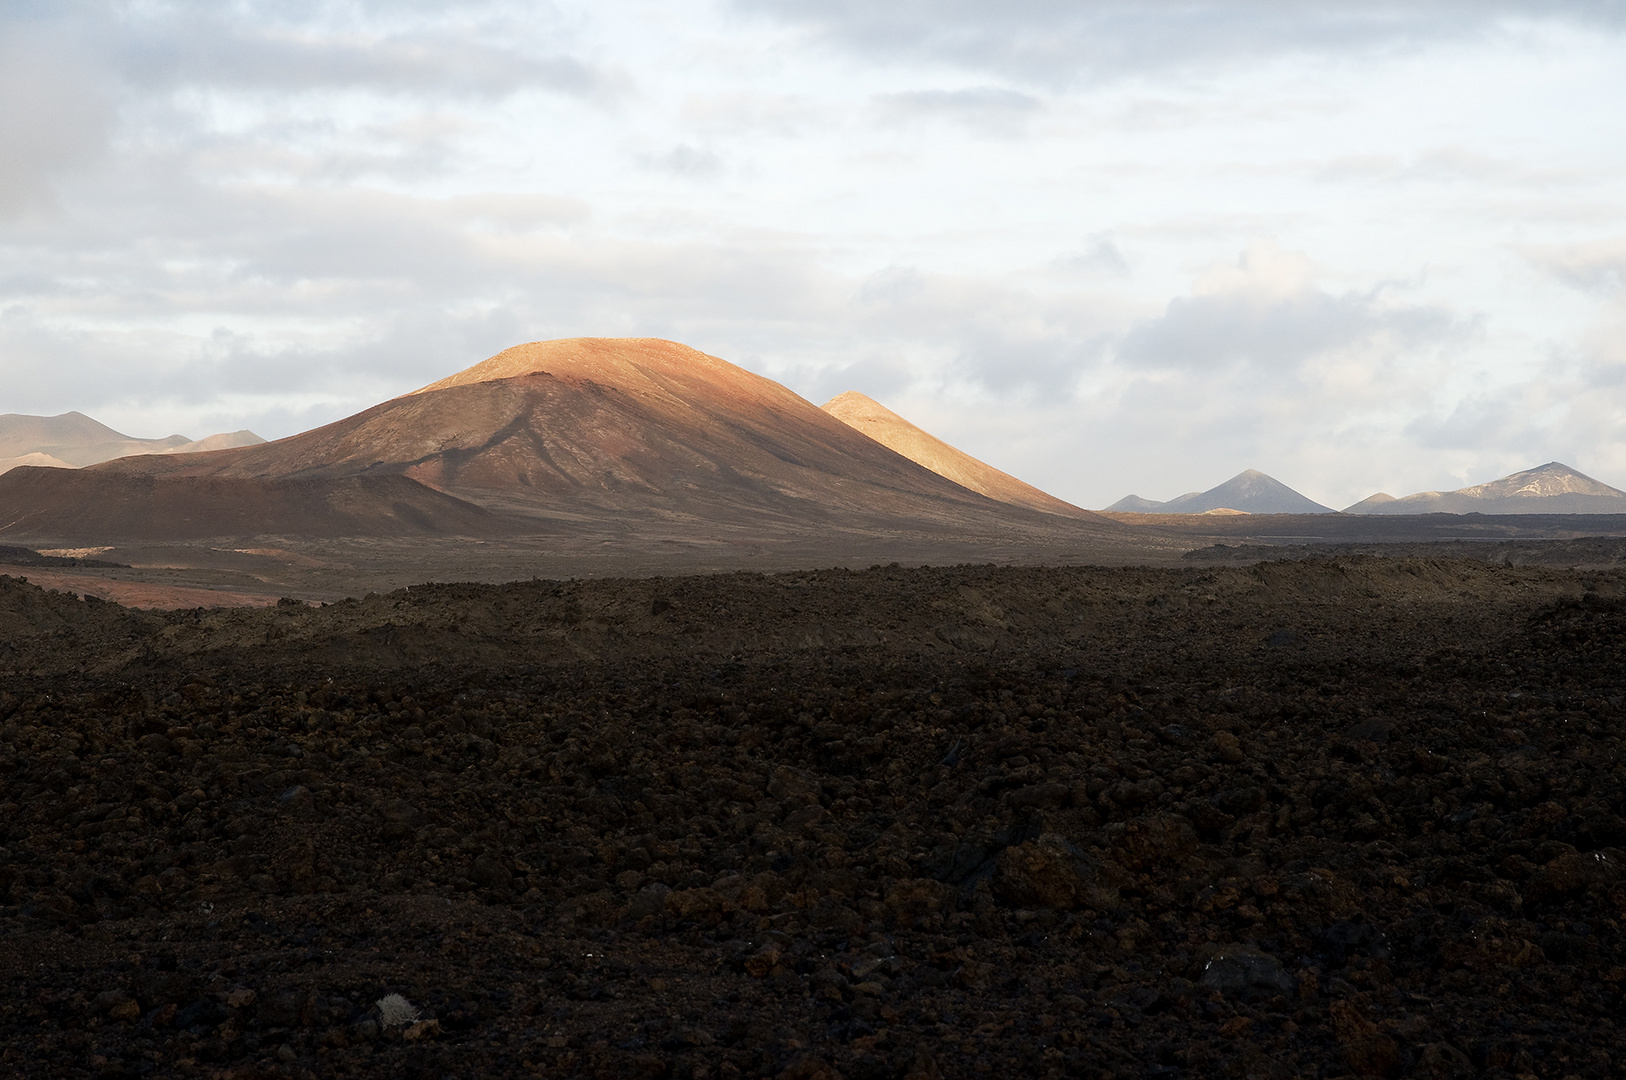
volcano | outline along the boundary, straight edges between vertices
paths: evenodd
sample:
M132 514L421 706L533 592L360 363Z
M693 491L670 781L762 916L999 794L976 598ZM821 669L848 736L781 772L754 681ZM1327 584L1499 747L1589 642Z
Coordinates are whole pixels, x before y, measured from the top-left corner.
M125 457L80 471L111 484L193 485L199 501L190 514L193 535L208 535L210 506L228 497L231 482L304 485L308 494L344 480L350 494L328 498L337 507L361 500L398 501L410 490L414 527L453 533L593 525L634 530L639 522L710 522L755 529L807 531L834 524L846 529L1011 532L1067 527L1079 536L1128 537L1130 529L1074 507L1069 518L990 498L905 457L768 379L686 346L665 340L585 338L532 343L510 349L464 371L324 427L261 445L179 455ZM54 470L24 467L0 477L0 524L0 535L81 536L133 527L111 509L102 523ZM237 512L222 510L217 524L226 536ZM393 477L389 491L368 487Z
M960 485L996 501L1047 513L1087 519L1097 517L1093 513L1066 502L1001 471L937 438L858 391L847 391L821 406L822 410L907 458Z

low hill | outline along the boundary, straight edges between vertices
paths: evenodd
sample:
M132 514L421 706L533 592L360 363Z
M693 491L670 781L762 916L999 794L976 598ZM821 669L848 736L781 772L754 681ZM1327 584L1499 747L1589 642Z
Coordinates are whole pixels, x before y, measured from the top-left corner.
M1597 481L1560 462L1551 462L1493 481L1448 492L1430 491L1395 499L1378 494L1348 508L1346 514L1409 515L1435 513L1468 514L1626 514L1626 492Z
M183 453L250 445L265 441L249 430L219 434L195 441L183 435L173 435L159 439L138 439L123 434L79 412L70 412L55 416L39 416L23 414L0 414L0 473L22 465L79 468L130 455Z
M1254 514L1315 514L1336 512L1331 509L1313 501L1264 473L1250 469L1207 491L1190 493L1166 502L1157 502L1130 495L1107 508L1107 512L1163 514L1200 514L1216 510L1231 510Z
M861 393L849 390L821 406L822 410L907 458L964 487L1001 502L1068 517L1093 518L1095 514L1057 498L981 461L935 437Z
M267 441L252 431L244 429L235 432L219 433L201 439L170 447L160 452L167 454L193 453L258 445Z

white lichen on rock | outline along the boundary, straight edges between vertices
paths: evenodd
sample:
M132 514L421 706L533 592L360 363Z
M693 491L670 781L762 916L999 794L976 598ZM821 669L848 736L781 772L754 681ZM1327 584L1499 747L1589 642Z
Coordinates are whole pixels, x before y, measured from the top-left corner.
M381 1023L385 1028L409 1025L417 1021L420 1013L408 1000L398 993L392 993L376 1001Z

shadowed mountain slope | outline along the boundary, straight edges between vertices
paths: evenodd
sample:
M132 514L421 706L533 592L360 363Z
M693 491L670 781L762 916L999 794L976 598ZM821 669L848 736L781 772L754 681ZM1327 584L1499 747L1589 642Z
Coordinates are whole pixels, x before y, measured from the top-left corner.
M411 537L451 534L488 535L514 531L513 526L486 510L397 475L354 476L333 480L130 475L91 469L69 470L20 466L0 477L0 536L91 536L118 540L185 541L211 537L269 534L310 538L337 536Z
M1249 469L1208 491L1189 493L1166 502L1156 502L1131 495L1107 508L1107 512L1128 512L1166 514L1198 514L1221 509L1239 510L1252 514L1306 514L1331 513L1335 511L1311 500L1271 477L1256 470Z
M907 458L960 485L997 501L1068 517L1095 518L1094 514L1050 495L1007 474L938 439L865 395L849 390L821 406L822 410Z
M1396 499L1373 496L1346 509L1344 513L1395 515L1438 513L1527 514L1626 514L1626 493L1596 480L1558 462L1552 462L1493 481L1448 492L1424 492Z

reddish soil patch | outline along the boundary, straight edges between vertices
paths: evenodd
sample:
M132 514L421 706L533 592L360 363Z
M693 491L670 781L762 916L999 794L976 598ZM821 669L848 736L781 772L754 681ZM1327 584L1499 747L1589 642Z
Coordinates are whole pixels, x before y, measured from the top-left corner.
M26 573L25 580L44 589L91 597L132 608L168 610L205 607L258 607L275 605L278 597L239 591L127 580L107 575L68 572L31 568Z

